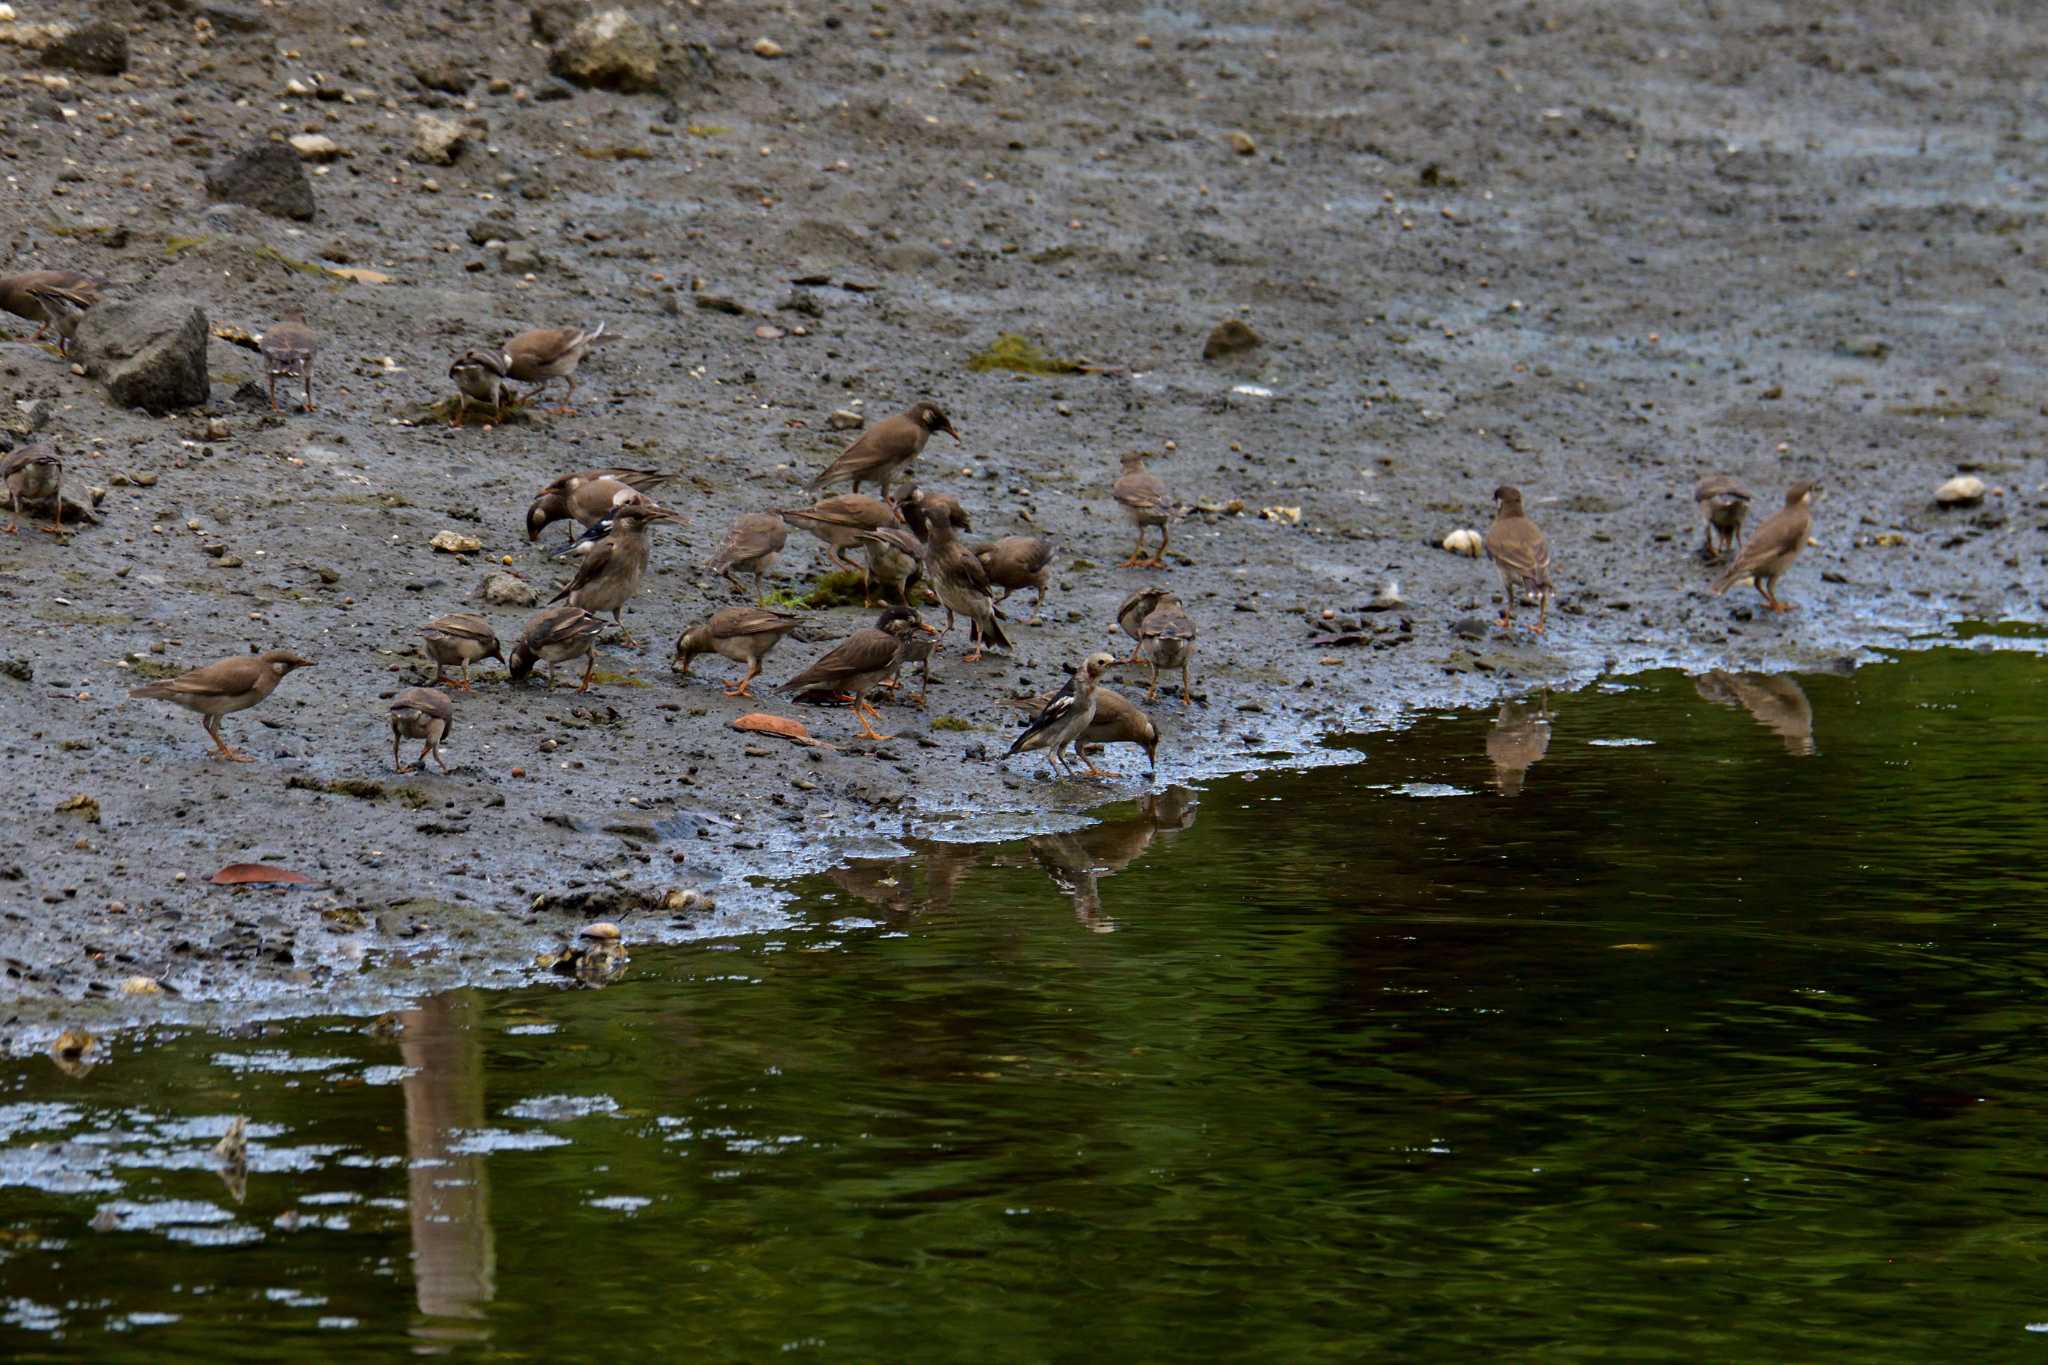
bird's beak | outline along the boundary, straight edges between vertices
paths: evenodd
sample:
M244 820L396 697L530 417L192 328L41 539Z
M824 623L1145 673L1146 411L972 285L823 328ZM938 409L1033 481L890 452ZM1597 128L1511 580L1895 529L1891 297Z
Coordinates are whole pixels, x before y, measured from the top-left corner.
M919 621L919 629L929 634L936 636L942 633L939 629L927 623Z
M960 434L949 423L944 429L957 442L961 442Z

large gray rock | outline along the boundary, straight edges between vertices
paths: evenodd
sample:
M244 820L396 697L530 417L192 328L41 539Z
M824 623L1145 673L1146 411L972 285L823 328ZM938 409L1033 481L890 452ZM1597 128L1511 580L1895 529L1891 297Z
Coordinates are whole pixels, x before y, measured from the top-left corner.
M113 402L157 414L204 404L210 395L207 359L208 321L202 306L188 298L148 297L134 302L104 302L87 311L79 323L74 353L89 375L105 382Z
M108 22L97 22L81 26L64 33L42 51L43 65L66 68L90 74L117 75L127 71L129 64L129 50L126 32L119 25Z
M555 74L578 85L627 93L656 90L659 85L661 48L653 32L624 10L608 10L588 16L576 23L550 55L550 68Z
M315 204L311 183L291 146L266 142L211 169L205 178L208 200L249 206L271 216L305 221L314 218Z

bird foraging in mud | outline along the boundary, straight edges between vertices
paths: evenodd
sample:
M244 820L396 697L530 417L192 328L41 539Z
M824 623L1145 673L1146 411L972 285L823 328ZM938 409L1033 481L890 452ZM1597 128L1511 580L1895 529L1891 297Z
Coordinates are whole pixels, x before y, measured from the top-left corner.
M1794 483L1786 492L1784 506L1761 524L1727 570L1709 589L1715 596L1746 582L1755 586L1773 612L1793 611L1795 604L1781 600L1775 593L1775 585L1805 547L1812 527L1811 503L1821 490L1816 481L1804 480Z
M1147 703L1157 701L1159 694L1158 675L1160 668L1179 669L1182 674L1181 702L1184 707L1192 702L1191 662L1197 628L1177 597L1167 593L1144 617L1140 625L1138 654L1149 668Z
M849 493L822 498L809 508L779 510L778 515L790 524L815 536L827 546L827 559L849 573L862 575L864 604L873 606L872 576L868 568L844 558L846 551L863 542L863 533L900 525L902 519L896 504L871 496Z
M943 431L959 442L959 434L936 404L922 400L904 412L882 420L863 433L838 458L805 486L812 491L844 482L856 493L863 482L874 482L885 494L897 473L919 455L934 432Z
M1547 626L1547 608L1553 594L1551 554L1546 536L1525 513L1521 490L1511 486L1501 486L1494 491L1495 518L1485 537L1484 547L1499 571L1503 586L1503 610L1497 625L1501 630L1512 630L1514 606L1524 593L1536 597L1540 605L1538 622L1529 629L1540 635Z
M543 609L527 621L508 661L508 673L512 682L520 682L530 675L537 661L546 665L544 672L548 689L554 689L553 665L581 657L587 658L586 667L578 692L588 692L592 682L595 662L594 647L604 629L602 619L579 607L563 606Z
M1061 689L1042 707L1004 755L1005 759L1021 752L1046 751L1049 765L1072 776L1072 768L1061 751L1072 745L1090 777L1116 775L1097 767L1078 744L1094 721L1097 705L1097 683L1103 673L1117 662L1107 651L1089 655Z
M1112 495L1136 528L1137 538L1133 553L1119 566L1166 569L1164 556L1168 546L1171 524L1180 519L1181 514L1162 479L1144 466L1145 452L1131 451L1121 456L1121 473L1112 488ZM1145 529L1156 525L1161 531L1161 543L1149 557L1145 554Z
M623 606L640 591L650 556L648 528L654 520L681 520L679 514L645 500L619 503L613 510L611 531L582 558L573 579L556 593L549 603L567 601L569 605L595 612L611 612L623 632ZM629 634L622 642L638 647Z
M402 775L422 768L430 754L444 773L449 771L439 747L452 731L452 702L445 693L431 688L415 687L402 690L390 703L389 712L392 735L392 755L395 770ZM414 765L406 765L401 758L400 745L402 739L423 740L423 747Z
M273 412L282 411L275 395L279 378L298 378L303 380L304 390L302 411L310 414L316 410L312 392L312 367L318 348L318 338L306 324L302 310L292 309L285 312L281 320L262 335L258 344L266 365L269 401Z
M4 480L10 508L10 521L3 531L7 534L18 534L19 517L25 503L31 506L46 502L50 505L51 526L37 528L58 536L63 535L61 487L62 465L54 447L46 443L36 443L17 449L0 462L0 475Z
M952 500L939 495L920 496L914 488L901 505L908 528L923 540L925 547L924 563L939 599L949 611L968 617L973 649L961 657L961 663L976 663L990 645L1010 652L1014 647L1000 625L988 575L980 560L957 538Z
M528 542L537 542L542 532L555 521L571 518L584 528L595 524L609 514L625 493L648 493L673 479L674 475L654 470L622 468L606 468L581 471L563 475L543 487L531 502L525 518Z
M1106 685L1100 685L1094 691L1095 713L1091 723L1081 736L1081 745L1133 744L1145 752L1149 772L1156 772L1160 735L1155 723L1140 707ZM1011 703L1029 709L1035 714L1051 702L1056 694L1043 694ZM1103 770L1103 776L1119 775L1109 770Z
M60 354L67 355L78 317L99 302L99 283L88 276L70 271L52 270L30 272L0 277L0 308L40 324L29 340L38 340L53 326L58 329ZM69 318L68 331L64 321Z
M436 666L434 687L449 686L470 690L469 667L487 658L504 661L499 640L487 619L476 613L454 613L433 619L420 629L427 653ZM445 670L449 667L461 667L463 676L458 680L446 677Z
M1013 592L1027 587L1036 591L1028 623L1039 621L1049 582L1049 566L1054 550L1050 539L1014 534L974 547L973 552L982 564L991 586L1004 590L999 602L1006 602Z
M230 747L219 732L219 717L250 708L267 698L284 676L299 668L311 666L314 662L289 650L277 649L260 654L230 657L164 681L129 690L130 698L166 700L202 715L202 727L218 747L220 758L236 762L252 762L254 757Z
M1738 482L1727 475L1710 475L1698 481L1693 494L1706 526L1705 541L1700 552L1703 559L1714 560L1728 554L1740 544L1742 525L1748 512L1751 493Z
M679 673L689 677L692 658L710 652L745 665L747 671L737 685L722 689L728 697L752 697L750 682L760 674L763 660L801 621L797 616L754 606L724 608L682 633L676 643L672 666Z
M875 732L868 717L880 718L880 712L865 700L866 693L897 667L904 643L915 631L932 631L910 607L892 606L883 611L872 626L861 628L796 676L776 688L781 692L828 691L853 708L864 738L880 741L894 737Z
M719 549L708 566L708 571L719 575L739 590L743 586L734 576L734 570L751 573L754 578L754 597L759 601L764 576L772 569L777 556L786 546L787 524L782 517L772 513L744 513L736 519Z
M550 384L558 379L567 382L567 393L562 404L552 411L573 416L573 400L576 387L575 371L587 351L605 336L605 324L601 322L593 329L569 328L529 330L516 335L504 346L505 372L512 379L537 386L525 396L525 401L537 400Z
M449 365L448 373L457 385L457 408L449 426L459 428L465 424L468 407L473 403L490 406L494 420L502 418L505 406L518 400L516 393L508 382L511 360L506 352L473 348L466 351Z

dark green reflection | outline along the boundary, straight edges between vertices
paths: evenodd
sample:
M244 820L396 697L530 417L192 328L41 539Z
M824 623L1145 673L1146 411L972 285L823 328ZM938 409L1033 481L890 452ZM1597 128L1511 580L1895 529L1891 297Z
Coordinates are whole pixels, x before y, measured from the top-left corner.
M1946 650L1844 676L1660 675L1443 718L1367 743L1361 764L1170 792L1079 832L989 846L922 844L907 862L857 864L801 885L801 924L773 938L644 951L607 987L454 994L407 1013L396 1037L333 1021L128 1048L77 1080L32 1060L0 1099L0 1330L15 1357L181 1352L380 1360L425 1349L499 1358L1161 1359L1471 1359L1478 1352L1636 1360L2019 1358L2048 1316L2039 1174L2048 1167L2048 1015L2042 661L2025 653ZM252 1120L246 1201L226 1195L203 1154L230 1114Z

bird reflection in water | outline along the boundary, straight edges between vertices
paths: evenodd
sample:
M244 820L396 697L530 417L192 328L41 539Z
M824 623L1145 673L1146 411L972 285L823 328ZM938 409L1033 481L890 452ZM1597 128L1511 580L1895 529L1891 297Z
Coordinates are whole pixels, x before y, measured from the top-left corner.
M1812 756L1815 752L1812 705L1798 682L1790 674L1738 673L1716 670L1694 677L1696 691L1703 700L1719 705L1742 706L1762 725L1779 736L1787 752L1795 756Z
M1500 795L1512 797L1520 795L1529 768L1545 757L1550 743L1552 714L1548 708L1548 695L1546 690L1535 697L1503 702L1487 737L1486 753L1494 768L1494 784Z
M463 1131L485 1128L484 1057L477 1026L479 1009L474 991L455 991L427 999L418 1008L400 1012L400 1049L407 1073L403 1081L409 1178L408 1200L418 1320L412 1333L426 1351L489 1338L484 1316L495 1290L495 1256L485 1155L450 1151Z
M1159 835L1189 829L1194 823L1197 799L1191 787L1173 786L1140 798L1137 817L1103 822L1069 833L1034 836L1028 843L1033 858L1071 903L1077 920L1093 933L1112 933L1118 924L1102 910L1099 881L1122 871L1144 855Z

